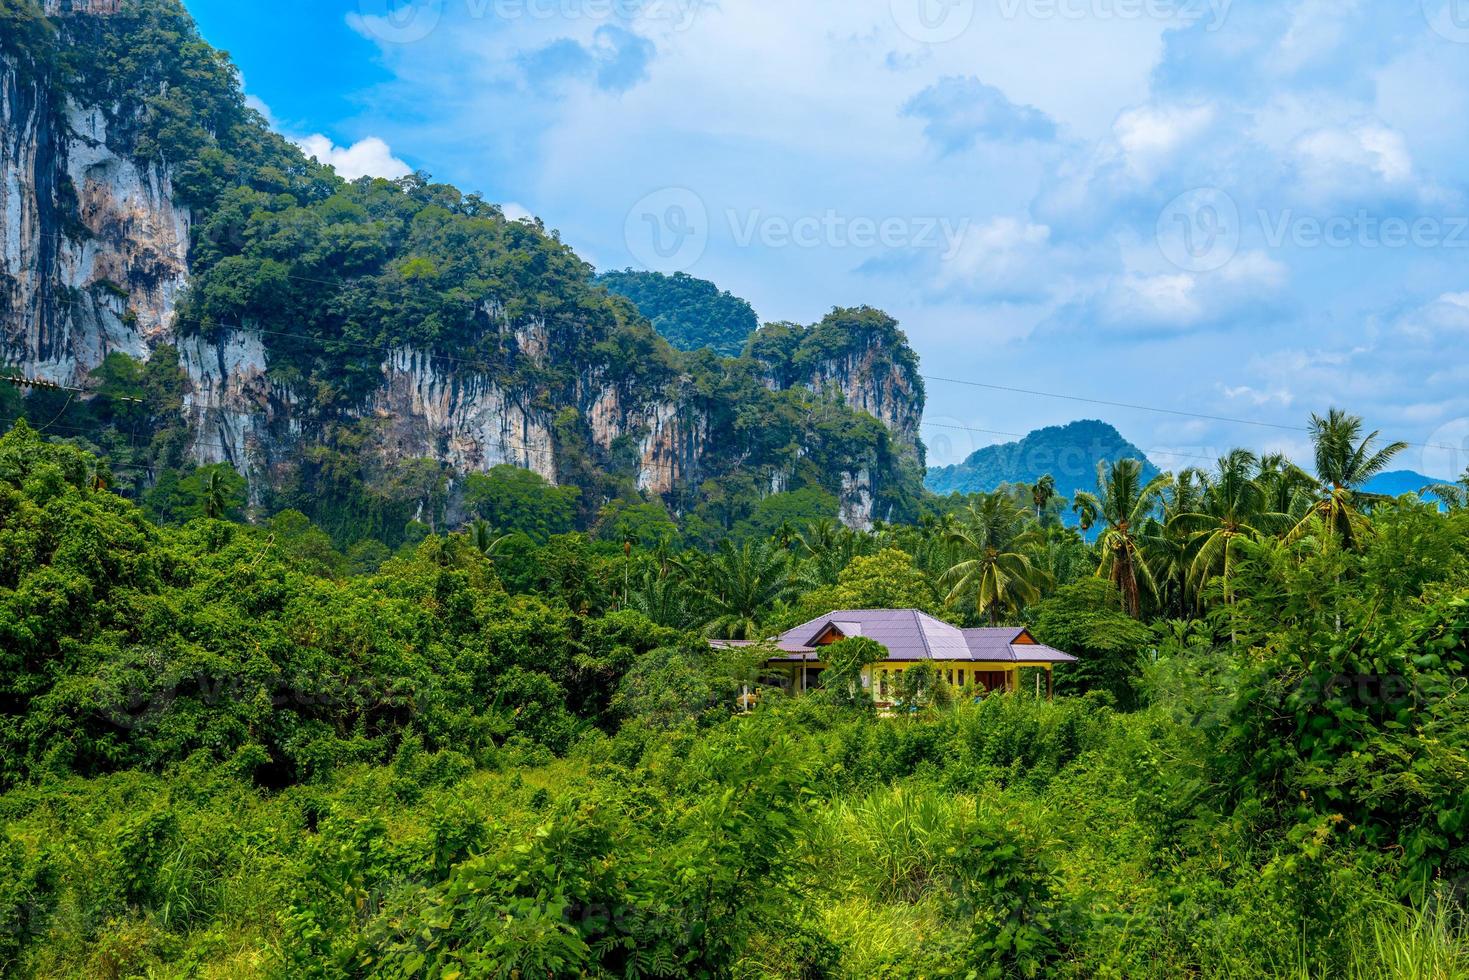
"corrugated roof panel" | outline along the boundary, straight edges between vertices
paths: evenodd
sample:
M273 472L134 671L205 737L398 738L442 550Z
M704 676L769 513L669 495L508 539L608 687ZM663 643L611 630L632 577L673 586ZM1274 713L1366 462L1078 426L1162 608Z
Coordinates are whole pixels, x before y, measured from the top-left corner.
M777 639L777 647L790 654L816 653L809 645L827 626L834 626L845 635L870 638L885 647L894 660L914 660L1056 663L1075 662L1075 657L1042 645L1011 646L1024 630L1017 627L991 627L962 630L918 610L838 610L793 628Z

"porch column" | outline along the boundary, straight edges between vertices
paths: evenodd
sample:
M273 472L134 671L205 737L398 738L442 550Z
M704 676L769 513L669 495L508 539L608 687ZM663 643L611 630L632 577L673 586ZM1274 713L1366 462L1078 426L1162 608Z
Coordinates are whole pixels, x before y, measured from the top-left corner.
M1049 665L1046 667L1047 681L1047 696L1049 702L1054 700L1054 667Z

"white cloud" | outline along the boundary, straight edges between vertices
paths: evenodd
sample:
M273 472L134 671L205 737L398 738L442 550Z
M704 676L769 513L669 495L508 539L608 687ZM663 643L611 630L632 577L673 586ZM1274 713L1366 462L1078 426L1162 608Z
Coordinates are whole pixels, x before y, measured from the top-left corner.
M591 51L607 18L471 17L465 5L403 0L397 26L358 17L353 25L376 41L392 82L373 88L369 114L352 122L492 200L529 201L586 256L627 265L626 218L632 203L661 188L689 188L707 204L715 232L697 273L749 299L771 318L814 320L834 303L873 302L901 318L924 361L960 378L1029 371L1044 360L1050 382L1110 393L1147 385L1150 403L1185 406L1212 399L1223 413L1300 424L1302 412L1339 404L1420 442L1433 428L1397 414L1410 396L1442 407L1463 382L1445 375L1444 338L1466 336L1462 252L1442 249L1270 246L1264 218L1328 219L1366 209L1372 219L1466 214L1463 128L1444 124L1469 104L1469 58L1427 28L1419 5L1349 0L1294 0L1225 6L1226 16L1188 27L1153 18L1002 16L1003 4L973 3L973 25L948 43L923 44L896 29L892 0L674 4L692 15L677 24L617 21L657 46L638 83L615 95L581 84L547 98L528 88L516 59L566 38ZM727 212L795 221L831 211L847 219L969 222L961 247L946 255L936 248L880 277L877 251L738 247L723 230ZM963 142L992 120L964 99L947 116L968 126L940 132L964 147L963 156L935 157L903 105L946 78L974 76L1055 122L1054 140L1017 140L1015 131ZM1243 223L1238 255L1214 273L1185 272L1159 254L1158 221L1170 201L1195 188L1217 188L1237 202ZM996 405L988 426L1023 431L1037 406L1019 401ZM965 416L973 392L932 386L933 413ZM1262 444L1250 429L1212 438ZM1240 349L1261 351L1259 364L1240 365ZM1157 363L1188 364L1192 370L1158 374ZM1372 350L1356 351L1366 323Z
M1043 292L1055 273L1047 261L1046 248L1050 235L1050 228L1009 217L998 217L985 224L968 228L951 255L945 256L938 273L937 284L942 288L957 288L969 293L998 298L1027 298Z
M1124 330L1142 328L1183 330L1210 323L1218 323L1249 310L1270 307L1289 276L1288 268L1261 252L1251 251L1237 256L1219 270L1203 273L1130 269L1108 281L1102 299L1101 312L1113 326ZM1139 253L1132 253L1128 260L1136 259Z
M394 156L388 144L380 138L368 137L347 147L338 147L325 135L315 134L294 141L308 155L317 159L320 163L334 167L339 175L349 180L367 176L396 179L412 173L412 167Z
M501 205L502 212L507 219L512 221L527 220L533 221L535 217L532 212L520 204L515 202L506 202Z
M1198 276L1186 273L1154 275L1129 274L1115 281L1109 290L1106 309L1112 321L1120 325L1143 326L1188 326L1202 317L1204 308L1198 294Z
M1216 112L1212 106L1158 106L1150 105L1127 110L1120 115L1114 125L1114 135L1128 170L1137 179L1151 183L1178 151L1204 134L1215 120Z
M1304 134L1297 140L1294 148L1297 165L1306 189L1319 196L1328 197L1338 193L1357 193L1375 188L1408 186L1414 176L1412 154L1402 134L1377 123L1367 123L1348 128L1320 129Z
M1267 390L1260 390L1248 385L1229 386L1221 385L1220 390L1226 398L1235 401L1242 401L1254 407L1263 407L1274 403L1284 406L1290 406L1294 401L1294 396L1290 389L1283 387Z
M1431 341L1455 334L1469 334L1469 292L1443 294L1435 300L1398 318L1394 325L1399 333L1420 340Z

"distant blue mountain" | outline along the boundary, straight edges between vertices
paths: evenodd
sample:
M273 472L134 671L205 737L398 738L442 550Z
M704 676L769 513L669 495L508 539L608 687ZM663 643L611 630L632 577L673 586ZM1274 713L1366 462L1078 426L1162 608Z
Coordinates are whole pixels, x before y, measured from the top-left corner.
M928 489L937 494L991 492L1006 484L1033 484L1048 473L1055 479L1058 493L1068 498L1083 490L1095 493L1097 464L1125 458L1138 459L1144 463L1145 479L1152 479L1159 471L1138 447L1127 440L1111 425L1094 419L1034 431L1021 441L982 448L960 464L930 469L926 479Z
M1129 457L1145 462L1145 479L1150 479L1160 471L1149 461L1141 449L1123 437L1111 424L1089 419L1033 432L1019 441L982 448L960 464L929 469L925 483L930 491L939 495L992 492L1007 484L1032 484L1048 473L1055 478L1059 494L1072 499L1078 491L1096 491L1096 464ZM1417 493L1427 485L1454 482L1407 470L1381 473L1363 486L1363 491L1394 497Z
M1381 473L1366 483L1362 488L1367 492L1395 497L1406 493L1418 494L1421 489L1428 485L1453 483L1453 480L1428 477L1416 472L1404 470Z

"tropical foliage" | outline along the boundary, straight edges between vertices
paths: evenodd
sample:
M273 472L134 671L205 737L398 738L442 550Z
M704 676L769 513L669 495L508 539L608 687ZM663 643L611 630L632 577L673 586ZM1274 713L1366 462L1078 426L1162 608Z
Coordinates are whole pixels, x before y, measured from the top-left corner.
M692 351L706 347L725 357L736 357L742 352L748 339L759 326L756 314L748 302L720 289L713 283L680 272L672 275L629 269L600 274L596 281L611 292L628 298L666 340L679 350Z
M871 309L836 310L816 324L785 329L790 348L742 357L671 348L633 303L595 284L594 270L540 222L508 219L499 206L418 172L398 180L346 180L273 132L247 101L230 58L203 42L180 0L126 0L118 15L45 18L32 0L3 0L6 58L20 64L52 132L68 133L67 105L94 106L106 117L107 148L146 167L163 166L190 216L189 283L172 326L181 343L224 344L244 331L261 344L268 367L260 424L243 446L214 446L217 426L183 418L184 382L176 347L154 349L146 365L114 353L89 380L99 397L75 399L61 392L36 393L21 414L9 389L2 394L5 418L53 419L56 432L81 435L112 462L119 489L171 522L193 516L190 481L199 459L269 459L252 468L252 502L266 512L300 510L345 549L372 539L391 549L475 517L508 527L502 511L530 489L500 472L489 487L441 459L414 458L433 444L378 413L386 362L410 363L419 376L461 392L493 393L539 422L515 437L506 429L505 455L536 470L576 499L569 522L561 505L548 505L536 536L579 531L600 535L604 507L645 504L675 513L680 535L708 548L729 534L761 529L782 511L835 517L845 474L867 473L874 512L885 519L911 520L921 505L923 461L912 434L896 434L821 382L823 366L862 350L877 374L901 374L916 417L924 400L915 357L893 319ZM640 486L640 446L652 418L676 409L679 431L701 434L678 442L677 480L652 494ZM739 356L756 324L744 303L718 294L716 319L730 319L723 352ZM42 234L87 238L74 187L58 189L59 213ZM98 282L117 301L156 284ZM772 484L801 497L768 504Z
M214 506L208 479L190 490L201 511L181 527L161 526L113 490L106 463L21 425L0 439L0 804L4 814L0 963L12 975L391 976L1237 976L1454 977L1469 968L1462 881L1469 880L1469 714L1461 694L1469 657L1469 526L1464 515L1415 500L1363 501L1350 544L1268 519L1275 469L1234 452L1217 472L1167 480L1143 511L1124 471L1097 511L1137 522L1135 561L1158 566L1159 597L1182 595L1184 616L1141 591L1137 618L1126 613L1104 550L1061 528L1038 529L1031 509L1007 493L866 534L822 523L704 550L554 532L535 497L448 534L429 533L390 556L344 555L300 512L251 526L248 509ZM963 624L1000 617L1084 658L1059 677L1055 704L1020 694L959 698L937 670L915 670L898 684L901 718L878 717L859 674L886 651L861 637L837 645L817 689L793 699L774 686L759 647L710 647L708 633L756 638L826 604L919 606ZM940 584L976 575L989 551L1039 561L1061 548L1091 560L988 609ZM1316 503L1314 481L1289 504L1300 514Z

